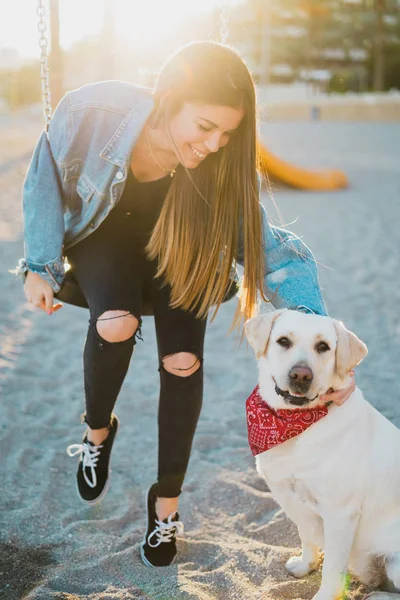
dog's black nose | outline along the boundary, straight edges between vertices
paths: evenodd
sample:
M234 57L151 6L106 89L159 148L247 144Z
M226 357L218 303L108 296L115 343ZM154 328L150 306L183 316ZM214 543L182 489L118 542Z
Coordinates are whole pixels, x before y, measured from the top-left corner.
M313 373L309 367L297 365L299 366L293 366L289 373L289 378L291 386L295 388L300 392L304 392L307 391L313 379Z

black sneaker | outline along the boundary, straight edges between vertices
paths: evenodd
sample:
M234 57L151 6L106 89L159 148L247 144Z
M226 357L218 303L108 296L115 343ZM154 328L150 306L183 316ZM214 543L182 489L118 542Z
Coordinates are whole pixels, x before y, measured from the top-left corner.
M176 534L182 534L184 529L183 523L179 521L179 513L173 513L167 518L162 521L158 519L155 509L155 504L157 499L156 490L156 484L152 484L147 493L146 503L147 507L147 531L144 539L141 545L141 557L144 564L149 567L154 567L169 566L173 561L176 555Z
M80 499L87 504L93 505L103 498L107 492L109 487L111 469L109 467L110 456L114 440L119 427L119 419L113 414L110 421L108 437L100 445L96 446L87 439L87 431L85 434L81 444L76 444L70 445L67 449L68 456L74 456L80 453L80 458L77 473L77 488Z

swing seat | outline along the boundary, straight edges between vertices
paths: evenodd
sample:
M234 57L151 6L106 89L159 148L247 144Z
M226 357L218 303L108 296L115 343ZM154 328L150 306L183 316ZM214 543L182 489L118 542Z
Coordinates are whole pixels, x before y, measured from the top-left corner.
M89 308L85 297L78 285L74 277L72 270L67 271L61 290L53 296L62 302L82 308ZM224 295L223 302L226 302L236 295L239 289L236 281L231 278ZM149 299L150 298L142 297L142 316L154 316L152 305Z

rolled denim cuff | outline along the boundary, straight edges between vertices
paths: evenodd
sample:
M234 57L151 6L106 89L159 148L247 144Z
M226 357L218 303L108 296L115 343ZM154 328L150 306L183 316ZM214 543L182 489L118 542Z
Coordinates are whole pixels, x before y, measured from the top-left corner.
M24 258L20 258L17 267L9 272L15 274L23 282L25 282L27 273L29 271L37 273L46 281L50 284L55 293L59 292L65 276L65 267L62 259L55 259L45 264L34 263Z

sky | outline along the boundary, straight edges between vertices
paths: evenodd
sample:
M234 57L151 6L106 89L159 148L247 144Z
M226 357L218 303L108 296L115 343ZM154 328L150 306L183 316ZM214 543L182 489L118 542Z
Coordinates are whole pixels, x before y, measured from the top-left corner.
M159 35L167 28L184 19L196 19L196 14L212 10L217 5L221 5L222 0L112 0L116 13L116 31L122 35L128 34L135 37L139 40ZM40 53L38 43L39 35L37 27L37 0L10 0L3 3L3 12L0 22L0 49L6 47L16 48L22 57L37 57ZM61 45L66 49L84 36L94 34L101 30L103 23L103 0L59 0L60 12L60 33ZM237 4L239 0L231 0L231 4ZM48 0L44 3L47 8Z

